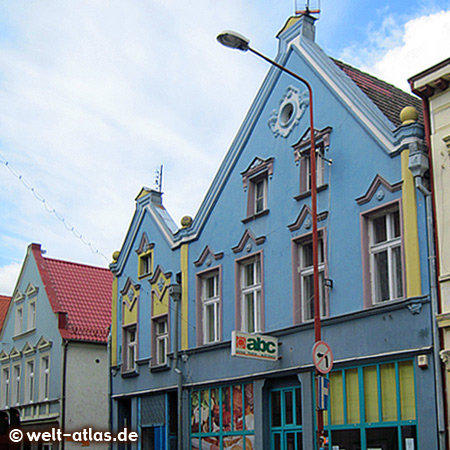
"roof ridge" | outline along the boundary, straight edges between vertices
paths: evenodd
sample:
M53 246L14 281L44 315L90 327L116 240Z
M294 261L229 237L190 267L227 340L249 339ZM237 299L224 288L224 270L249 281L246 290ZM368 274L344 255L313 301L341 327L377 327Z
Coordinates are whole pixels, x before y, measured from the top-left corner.
M61 259L47 257L43 256L43 260L66 264L75 265L87 268L98 269L100 270L110 272L109 268L105 267L97 266L89 264L72 261L65 260Z

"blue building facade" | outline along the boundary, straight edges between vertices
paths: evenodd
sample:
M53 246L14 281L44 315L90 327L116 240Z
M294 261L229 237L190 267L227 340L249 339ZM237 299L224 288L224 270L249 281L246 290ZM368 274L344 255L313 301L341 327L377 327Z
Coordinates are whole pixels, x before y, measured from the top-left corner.
M309 102L305 86L271 66L194 220L185 219L179 230L163 206L161 193L144 187L136 199L136 210L120 251L115 254L111 269L114 274L111 355L112 417L114 428L132 427L140 433L140 441L127 448L176 448L178 437L184 449L314 449L316 424L313 352L314 332ZM416 104L418 100L381 81L327 56L314 41L315 25L311 16L291 17L279 34L279 50L276 61L308 80L313 89L317 164L320 297L323 339L333 348L334 366L328 374L331 395L324 419L330 449L438 449L435 350L433 320L433 302L428 264L426 190L415 187L426 184L426 170L410 171L414 164L425 167L423 148L423 128L413 110L398 116L403 107ZM278 338L277 359L232 356L232 349L243 345L242 337Z

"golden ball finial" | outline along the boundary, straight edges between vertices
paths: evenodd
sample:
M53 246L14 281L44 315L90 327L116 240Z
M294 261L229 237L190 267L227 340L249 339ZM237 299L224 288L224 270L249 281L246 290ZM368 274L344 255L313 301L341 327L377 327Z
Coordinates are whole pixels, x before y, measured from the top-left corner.
M418 111L412 106L408 106L404 108L403 108L400 114L400 119L402 123L402 125L405 125L413 123L417 121L419 117Z
M180 222L181 222L182 228L186 228L190 227L193 221L192 217L188 216L183 216Z
M114 253L113 251L112 257L114 262L116 262L118 259L120 255L120 251L115 251Z

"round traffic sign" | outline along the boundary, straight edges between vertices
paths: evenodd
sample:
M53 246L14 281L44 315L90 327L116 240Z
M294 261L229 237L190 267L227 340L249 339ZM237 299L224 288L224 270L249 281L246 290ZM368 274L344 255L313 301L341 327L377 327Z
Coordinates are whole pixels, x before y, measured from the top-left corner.
M312 352L313 360L316 369L321 373L325 374L331 371L333 364L333 354L330 347L326 342L322 341L318 341L314 344Z

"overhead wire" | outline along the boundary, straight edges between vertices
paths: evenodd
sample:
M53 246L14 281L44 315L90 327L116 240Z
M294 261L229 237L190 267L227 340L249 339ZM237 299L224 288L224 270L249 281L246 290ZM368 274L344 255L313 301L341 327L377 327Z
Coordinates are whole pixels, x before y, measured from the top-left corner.
M14 168L11 164L4 156L0 154L0 163L4 165L9 170L11 174L19 180L26 189L32 193L36 200L43 204L44 208L48 213L52 214L63 224L67 231L71 232L74 237L78 239L91 250L91 252L100 256L108 263L110 262L108 258L88 240L84 237L82 233L77 229L44 198L23 176L19 171Z

